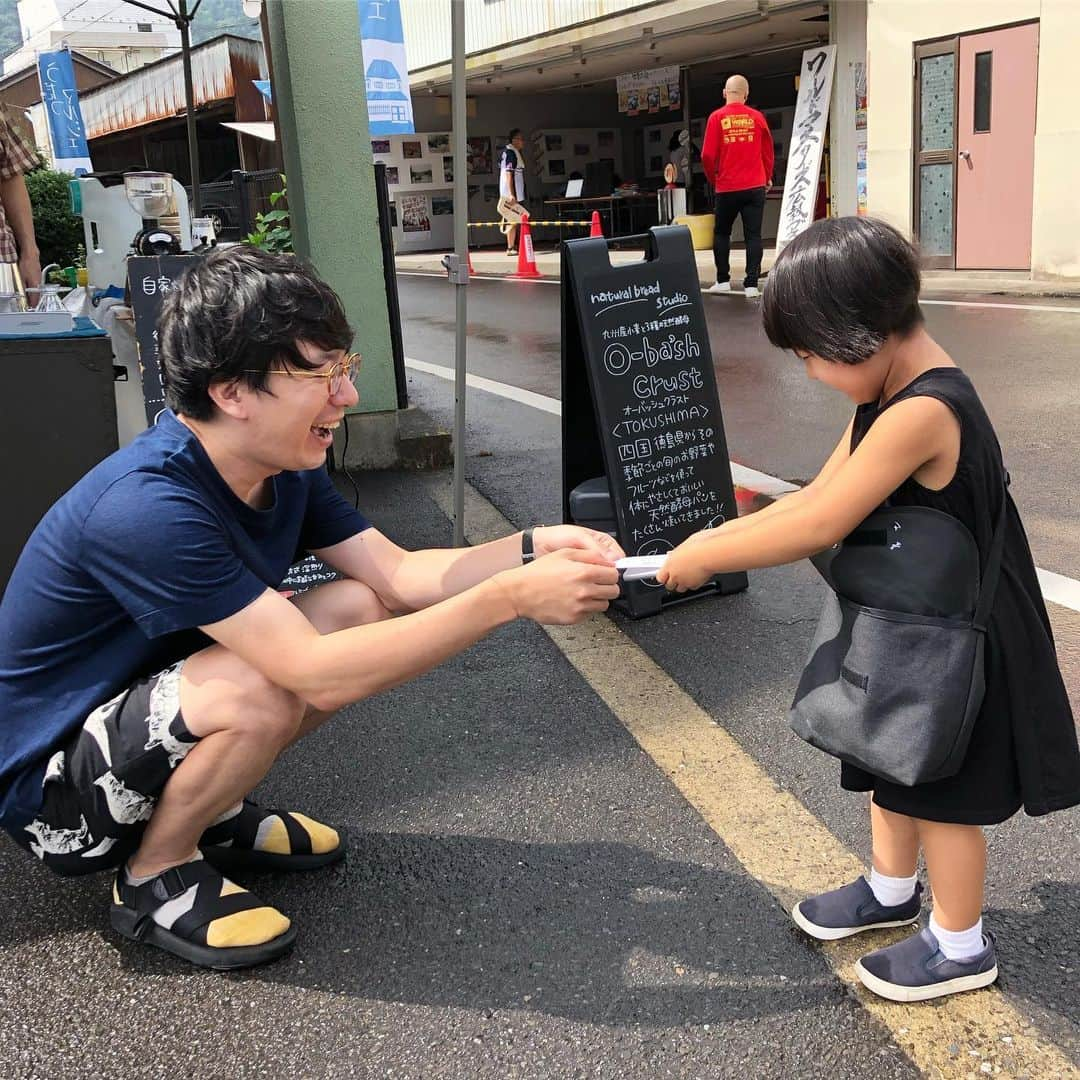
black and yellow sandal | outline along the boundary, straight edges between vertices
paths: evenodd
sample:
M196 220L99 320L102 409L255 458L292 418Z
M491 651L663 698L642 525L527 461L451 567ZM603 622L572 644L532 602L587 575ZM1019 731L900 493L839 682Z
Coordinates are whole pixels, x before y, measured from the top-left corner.
M202 858L169 869L141 884L128 884L123 866L118 872L114 883L110 920L114 929L126 938L161 949L194 964L217 970L230 970L258 965L277 959L292 948L297 934L288 917L224 877Z
M336 830L297 812L265 810L249 800L244 800L239 810L230 817L211 826L204 832L199 845L206 859L223 871L288 871L313 869L337 862L345 855L346 843Z

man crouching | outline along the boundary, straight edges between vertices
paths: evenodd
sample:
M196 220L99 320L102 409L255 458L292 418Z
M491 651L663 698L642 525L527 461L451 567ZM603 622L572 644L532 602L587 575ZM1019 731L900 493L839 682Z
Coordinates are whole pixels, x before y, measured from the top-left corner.
M570 526L539 528L471 549L406 552L376 530L336 492L322 466L335 429L359 398L352 382L361 358L347 351L353 337L338 296L297 258L238 247L210 253L182 277L166 301L159 327L168 405L155 426L96 467L51 508L26 544L0 605L0 824L50 868L65 876L115 868L111 923L118 932L204 966L233 969L271 960L289 950L297 933L287 917L222 876L221 869L308 869L341 859L345 844L335 830L296 812L266 812L246 798L285 748L324 722L336 709L417 677L516 617L570 624L606 607L619 592L614 560L623 554L609 536ZM340 571L344 578L289 600L277 590L289 567L306 551Z

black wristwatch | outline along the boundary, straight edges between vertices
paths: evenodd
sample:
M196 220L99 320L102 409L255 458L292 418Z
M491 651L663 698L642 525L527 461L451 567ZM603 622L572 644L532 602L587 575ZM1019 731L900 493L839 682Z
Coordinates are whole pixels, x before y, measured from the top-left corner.
M533 536L534 529L543 526L534 526L523 530L522 535L522 563L526 564L532 561L537 557L534 549Z

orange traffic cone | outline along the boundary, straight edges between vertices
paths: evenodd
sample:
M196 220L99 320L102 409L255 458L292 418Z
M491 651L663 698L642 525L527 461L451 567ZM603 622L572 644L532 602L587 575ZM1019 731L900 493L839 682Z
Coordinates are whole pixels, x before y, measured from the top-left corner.
M520 224L518 240L518 264L516 272L511 277L530 279L542 277L536 263L528 216L524 216Z
M598 237L603 238L603 234L600 215L599 211L593 210L591 217L590 238Z

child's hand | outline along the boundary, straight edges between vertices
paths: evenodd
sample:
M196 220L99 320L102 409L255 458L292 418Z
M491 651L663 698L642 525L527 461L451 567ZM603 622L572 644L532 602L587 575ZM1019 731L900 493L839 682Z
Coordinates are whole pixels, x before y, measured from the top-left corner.
M657 581L670 591L681 593L699 588L713 575L713 571L702 563L700 543L691 539L673 550L657 574Z

